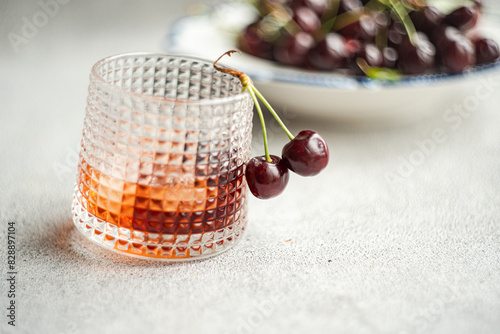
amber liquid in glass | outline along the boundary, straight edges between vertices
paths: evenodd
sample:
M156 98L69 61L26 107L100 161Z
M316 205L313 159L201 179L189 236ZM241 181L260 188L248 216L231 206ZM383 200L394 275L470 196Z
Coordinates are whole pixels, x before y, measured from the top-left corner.
M233 222L239 219L240 210L245 200L245 186L243 176L243 164L221 176L201 177L191 184L181 184L162 186L153 186L127 182L122 180L102 173L92 167L81 157L80 159L78 188L82 195L82 205L89 213L106 222L115 225L119 231L130 231L130 235L133 241L135 233L141 234L137 241L144 238L141 232L147 232L149 243L157 238L158 246L145 246L150 248L148 255L152 257L164 257L166 252L171 252L173 247L169 247L168 239L200 234L200 241L202 235L223 229L231 229ZM138 242L130 248L126 247L128 241L118 239L115 249L129 253L142 252L144 246ZM177 247L177 251L182 251L182 247Z

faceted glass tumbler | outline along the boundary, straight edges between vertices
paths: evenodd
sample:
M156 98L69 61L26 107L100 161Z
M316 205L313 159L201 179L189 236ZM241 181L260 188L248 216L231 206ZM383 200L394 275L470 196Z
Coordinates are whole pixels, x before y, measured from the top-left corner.
M79 231L90 240L104 247L121 253L139 257L173 261L203 258L217 254L231 247L241 237L247 222L247 186L244 177L244 164L250 158L253 102L248 92L242 93L242 86L238 79L214 70L211 62L191 57L162 54L123 54L101 60L92 68L80 154L77 179L72 208L74 222Z

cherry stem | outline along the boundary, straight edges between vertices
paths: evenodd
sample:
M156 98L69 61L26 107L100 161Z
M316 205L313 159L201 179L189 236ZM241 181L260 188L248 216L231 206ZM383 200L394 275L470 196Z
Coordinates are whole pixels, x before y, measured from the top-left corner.
M302 31L302 29L294 20L283 7L279 6L275 6L273 12L272 10L272 15L277 19L285 30L292 36L296 34L297 32Z
M257 110L259 117L261 123L263 136L264 144L265 155L266 159L268 162L272 162L272 160L269 153L268 145L267 134L264 117L260 106L259 102L256 97L253 88L253 86L249 86L248 90L253 100Z
M322 30L326 32L327 33L332 29L337 19L339 7L340 5L340 0L333 0L332 3L332 10L330 11L331 17L331 18L324 23L322 25Z
M375 37L375 43L377 47L381 50L382 50L387 47L388 43L388 29L389 28L385 27L381 29L377 29L377 33Z
M251 85L249 90L253 90L255 93L259 98L265 105L281 127L287 135L291 141L292 139L293 141L294 137L292 133L291 133L278 115L269 103L264 97L256 88L255 86Z
M361 58L357 58L356 61L356 63L361 70L368 76L368 73L370 69L370 67L366 61L365 59Z
M242 52L235 50L230 50L221 55L213 64L214 68L219 71L230 75L239 79L243 87L243 92L246 88L251 96L253 100L257 110L261 124L262 128L264 144L265 154L266 160L269 162L273 162L269 154L267 134L264 117L258 100L257 99L254 91L255 89L250 78L246 74L242 72L226 68L218 67L217 63L222 57L226 55L231 56L231 54L236 52L240 54Z
M262 94L256 89L251 80L245 73L235 70L227 68L220 67L216 64L222 57L226 55L231 56L231 54L236 52L241 54L241 52L236 50L230 50L221 55L213 64L214 68L219 71L230 75L236 77L240 80L243 87L243 92L246 88L251 96L253 100L258 113L262 128L264 144L265 154L266 159L268 162L272 162L269 153L267 134L264 117L260 105L259 101L257 97L261 100L276 120L283 130L287 135L290 140L295 139L293 135L288 129L279 116Z
M389 0L388 2L390 6L394 9L394 11L398 16L401 22L403 23L411 44L415 46L417 41L414 39L419 37L418 36L416 32L416 29L412 21L409 16L407 11L402 3L398 0Z
M260 17L264 17L265 15L269 15L275 19L283 29L285 29L289 34L293 36L298 32L303 30L300 27L293 19L283 6L270 4L269 2L262 2L262 6L263 5L266 12L263 12L259 7L255 1L253 5L259 13Z
M378 8L380 5L380 1L378 0L371 0L365 5L363 6L366 8L371 9Z
M360 20L361 17L364 13L363 9L357 8L356 9L337 15L332 28L333 31L337 31L342 29L347 26Z
M213 63L213 67L217 70L224 73L231 75L234 77L238 78L242 84L243 88L243 90L247 88L248 86L252 86L252 84L251 80L245 73L231 69L227 68L220 67L216 64L218 63L220 59L226 55L231 56L232 53L237 53L241 54L241 52L237 50L231 50L224 53Z

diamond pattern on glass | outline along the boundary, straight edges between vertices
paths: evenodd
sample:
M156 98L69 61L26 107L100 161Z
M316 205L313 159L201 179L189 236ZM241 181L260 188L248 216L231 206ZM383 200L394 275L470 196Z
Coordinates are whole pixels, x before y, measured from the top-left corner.
M243 165L250 157L252 114L253 103L248 95L240 93L242 87L237 79L213 70L211 63L200 60L166 55L128 55L109 58L98 63L92 71L80 154L79 169L73 207L75 225L84 235L102 246L130 254L169 260L196 258L218 253L234 243L243 232L246 222L246 183L243 176Z

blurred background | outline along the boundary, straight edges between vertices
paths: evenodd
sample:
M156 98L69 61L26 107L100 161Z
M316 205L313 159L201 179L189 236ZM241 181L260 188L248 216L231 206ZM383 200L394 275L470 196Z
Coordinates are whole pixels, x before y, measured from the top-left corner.
M245 239L236 248L218 257L197 263L164 265L127 259L93 245L78 234L72 223L70 210L90 69L96 61L113 54L138 51L164 51L169 27L177 18L211 5L217 1L169 0L154 1L42 0L38 1L0 0L0 244L6 245L6 221L17 222L19 276L17 301L19 328L8 327L2 312L0 333L54 333L59 334L157 332L202 333L495 333L500 327L499 255L500 251L500 131L500 99L498 78L471 82L472 86L491 92L469 111L459 112L451 100L437 108L434 116L404 125L370 128L353 128L337 121L299 117L278 106L293 133L309 127L323 134L332 149L331 164L315 179L292 176L285 194L268 202L250 198L250 222ZM270 123L271 152L279 153L286 139L274 123ZM7 303L3 261L0 282L0 309ZM261 155L260 126L254 126L255 155ZM4 260L5 250L0 246L0 258ZM451 112L452 122L442 116Z

